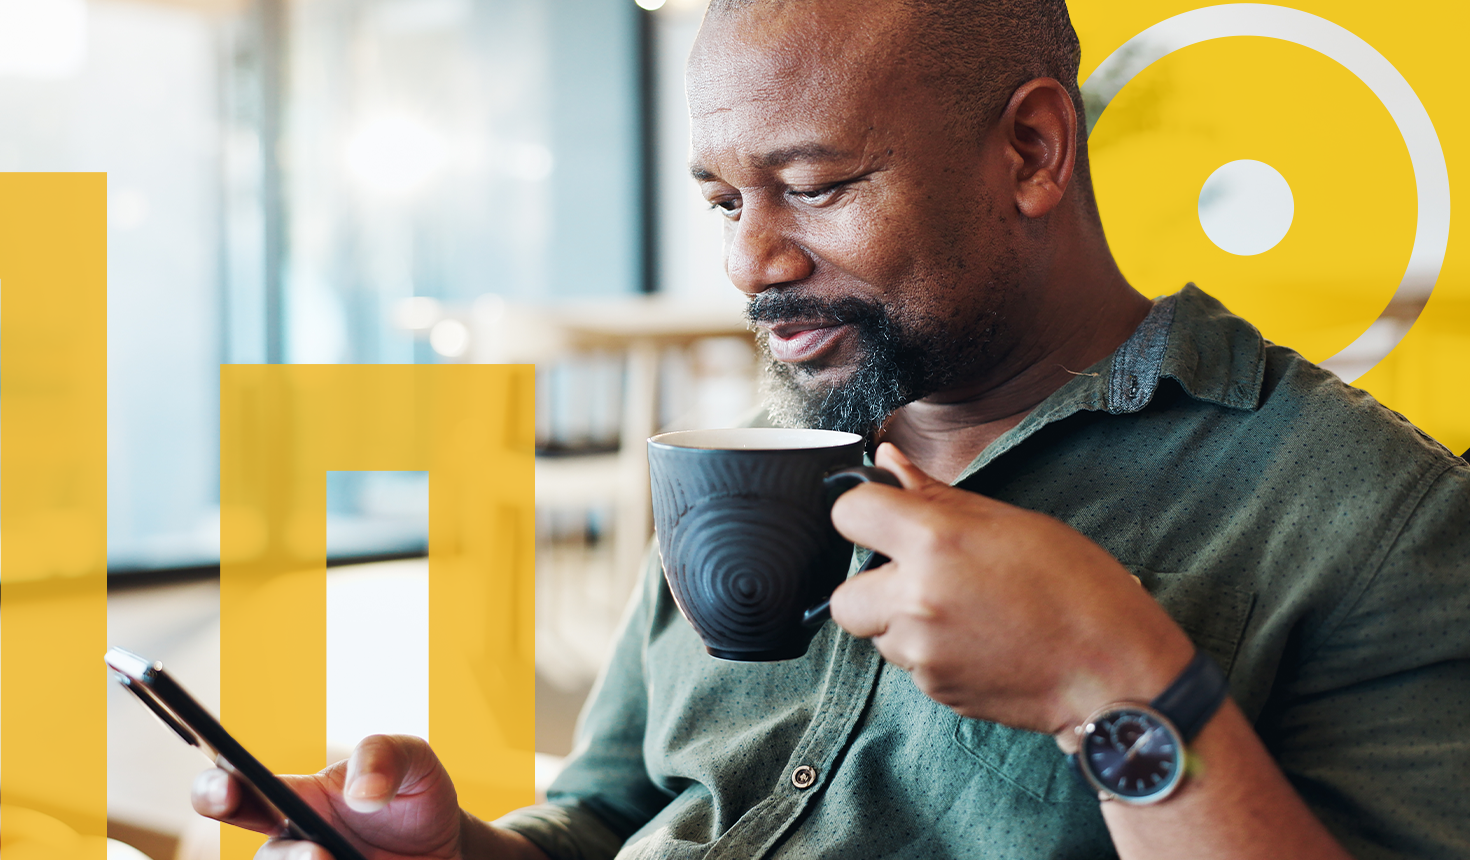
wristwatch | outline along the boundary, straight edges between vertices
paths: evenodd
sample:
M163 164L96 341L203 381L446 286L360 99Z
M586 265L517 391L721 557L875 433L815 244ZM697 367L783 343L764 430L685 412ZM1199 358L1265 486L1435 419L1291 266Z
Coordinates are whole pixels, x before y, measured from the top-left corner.
M1149 805L1165 800L1180 787L1186 772L1186 747L1225 701L1228 691L1226 679L1216 663L1206 654L1197 650L1193 659L1169 687L1148 705L1125 702L1110 704L1095 712L1075 730L1079 742L1078 751L1067 756L1068 763L1088 789L1096 793L1100 801L1115 800L1134 805Z

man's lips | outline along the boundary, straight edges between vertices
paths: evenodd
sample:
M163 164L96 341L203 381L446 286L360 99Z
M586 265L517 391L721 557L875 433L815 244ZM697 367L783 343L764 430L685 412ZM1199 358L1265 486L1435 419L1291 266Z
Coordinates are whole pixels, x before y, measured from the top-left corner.
M842 333L848 328L847 324L823 320L818 321L788 322L766 326L769 336L768 342L771 355L778 361L792 363L810 361L830 349Z

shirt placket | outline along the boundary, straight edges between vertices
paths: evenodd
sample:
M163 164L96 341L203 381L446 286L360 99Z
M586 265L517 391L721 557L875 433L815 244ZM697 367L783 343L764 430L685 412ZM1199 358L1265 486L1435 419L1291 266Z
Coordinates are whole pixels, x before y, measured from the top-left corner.
M768 797L745 814L708 850L708 860L752 860L766 855L798 821L808 806L818 802L872 697L878 678L882 659L870 642L839 632L820 704Z

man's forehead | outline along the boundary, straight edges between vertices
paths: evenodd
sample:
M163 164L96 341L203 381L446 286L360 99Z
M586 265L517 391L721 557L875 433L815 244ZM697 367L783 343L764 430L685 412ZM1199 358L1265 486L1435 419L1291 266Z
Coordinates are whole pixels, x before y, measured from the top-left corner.
M793 162L813 163L861 160L887 103L907 88L909 74L901 60L901 40L885 34L892 26L871 15L840 14L847 5L873 6L874 0L828 0L796 3L759 3L735 13L710 13L688 63L688 89L694 157L690 172L698 179L713 178L710 161L714 152L737 153L742 166L771 171Z
M696 180L719 179L736 183L756 183L789 167L823 169L852 169L868 163L876 148L892 147L895 131L903 125L890 113L862 100L842 98L808 99L799 87L787 101L741 101L728 109L691 117L691 174Z
M711 11L702 26L687 66L687 87L692 115L698 117L730 109L733 104L757 102L790 102L792 95L806 95L816 100L856 88L869 87L894 75L900 65L896 61L904 40L893 32L906 17L891 0L795 0L791 2L756 1L729 11Z

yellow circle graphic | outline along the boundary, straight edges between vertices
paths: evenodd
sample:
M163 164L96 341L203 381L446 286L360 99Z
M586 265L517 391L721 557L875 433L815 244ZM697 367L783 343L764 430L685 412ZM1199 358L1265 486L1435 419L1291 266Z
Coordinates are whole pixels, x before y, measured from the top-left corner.
M1109 239L1126 275L1145 292L1167 293L1192 280L1260 327L1267 337L1293 347L1352 381L1388 353L1406 333L1438 278L1448 240L1449 187L1444 155L1428 115L1408 82L1368 43L1325 19L1298 10L1254 4L1230 4L1183 12L1140 33L1103 61L1086 85L1117 90L1088 138L1097 193ZM1217 168L1240 161L1257 161L1289 178L1293 210L1288 234L1268 249L1246 257L1223 249L1206 234L1200 192Z

